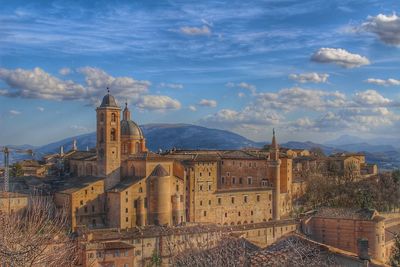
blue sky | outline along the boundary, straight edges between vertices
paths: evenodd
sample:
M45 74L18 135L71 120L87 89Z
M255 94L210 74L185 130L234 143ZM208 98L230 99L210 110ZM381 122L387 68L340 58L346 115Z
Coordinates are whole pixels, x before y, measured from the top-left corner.
M345 133L365 137L397 137L400 129L400 14L400 1L322 1L265 0L261 1L15 1L0 1L0 108L0 144L44 144L66 137L93 131L95 127L95 108L108 86L122 105L127 98L135 121L142 123L189 123L230 130L255 140L269 140L272 128L276 128L281 141L294 140L325 141Z

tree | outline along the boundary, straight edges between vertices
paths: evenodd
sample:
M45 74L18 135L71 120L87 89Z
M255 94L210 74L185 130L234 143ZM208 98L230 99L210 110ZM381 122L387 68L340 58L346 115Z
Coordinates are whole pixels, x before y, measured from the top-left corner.
M24 172L23 173L22 165L20 163L16 163L12 165L10 169L10 176L12 177L16 177L23 176Z
M30 206L22 213L0 213L0 261L7 266L73 266L78 259L79 251L77 241L71 235L66 214L65 209L57 209L48 197L35 195L31 197Z
M390 262L391 266L395 267L399 267L400 265L400 234L396 234L395 237L395 244L392 250L392 255L390 259Z
M312 154L318 157L325 157L325 153L323 151L321 147L314 147L310 149L311 154Z

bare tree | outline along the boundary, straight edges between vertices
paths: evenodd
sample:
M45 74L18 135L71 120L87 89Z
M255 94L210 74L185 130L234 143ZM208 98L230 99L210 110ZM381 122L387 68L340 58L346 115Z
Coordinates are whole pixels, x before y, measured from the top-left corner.
M49 197L44 197L34 194L31 198L29 207L23 213L6 213L0 214L0 261L7 266L72 266L77 262L79 253L79 247L77 241L72 238L66 214L65 209L57 209Z

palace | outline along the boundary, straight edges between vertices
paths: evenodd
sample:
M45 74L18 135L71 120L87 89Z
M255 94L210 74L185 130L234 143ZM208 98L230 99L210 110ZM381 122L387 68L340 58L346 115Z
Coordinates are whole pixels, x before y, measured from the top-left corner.
M97 142L96 151L78 151L75 144L73 151L64 155L66 171L70 172L71 178L67 179L67 183L55 195L57 205L69 204L71 212L71 224L73 228L83 226L91 228L111 227L124 229L148 225L178 225L184 222L209 223L224 225L235 225L264 222L288 217L292 207L292 159L280 153L274 131L270 151L218 150L172 150L165 153L153 153L146 148L146 140L141 129L132 119L127 103L121 115L121 109L112 95L108 93L104 97L100 106L96 109L97 119Z

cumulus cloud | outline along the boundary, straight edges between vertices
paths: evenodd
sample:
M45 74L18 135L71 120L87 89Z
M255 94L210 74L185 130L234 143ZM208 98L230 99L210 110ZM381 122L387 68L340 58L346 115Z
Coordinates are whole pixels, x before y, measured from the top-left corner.
M358 92L355 94L354 99L355 102L361 105L376 106L380 107L382 106L386 106L392 103L391 99L386 98L374 90L365 90L367 91Z
M11 88L7 90L2 90L1 95L10 97L33 98L52 100L74 100L81 99L87 96L87 90L81 85L69 80L61 80L49 74L40 68L37 67L32 70L26 70L18 68L14 70L0 68L0 78Z
M275 93L259 93L255 104L263 106L267 108L284 110L285 111L290 111L296 109L307 109L320 111L329 108L342 107L346 102L346 96L338 91L332 92L310 89L306 89L298 87L291 88L287 88L283 89Z
M42 107L37 107L37 110L41 112L43 112L45 109Z
M197 109L195 106L191 105L188 107L189 110L194 112L198 110Z
M237 111L230 109L223 109L214 114L209 115L202 119L200 123L225 128L230 128L237 129L248 126L256 127L260 126L263 127L267 125L273 125L278 124L282 117L281 115L274 111L265 109L255 106L246 106L242 111Z
M179 101L168 96L158 95L145 95L140 97L136 104L138 108L142 109L153 110L171 110L180 109L181 105Z
M311 60L318 63L333 63L345 68L353 68L362 66L370 64L369 59L365 57L358 54L354 54L347 51L343 49L329 48L321 48L311 56Z
M289 77L292 80L294 80L301 83L323 83L327 82L329 75L330 74L322 73L311 72L311 73L294 74L290 74Z
M396 46L400 46L400 18L396 14L388 15L380 14L376 16L369 16L366 21L361 26L362 29L366 31L377 35L382 42L386 44Z
M217 106L217 102L216 100L208 99L202 99L198 104L198 105L206 107L215 107Z
M159 87L163 88L178 89L183 89L183 85L182 84L174 83L161 83L160 82Z
M16 116L21 114L21 112L17 110L9 110L9 112L8 113L12 116Z
M198 35L209 35L211 34L211 30L208 26L204 25L201 27L193 27L185 26L180 28L180 32L186 35L193 35L191 36Z
M69 74L73 71L69 68L65 67L63 69L62 67L59 71L59 74L64 75L64 76Z
M383 79L370 78L365 81L365 82L382 86L396 86L400 85L400 80L395 79L391 78L385 80Z
M106 92L106 88L109 87L112 94L120 101L127 99L133 104L137 104L139 108L151 110L176 109L180 109L180 102L167 96L159 95L149 95L148 93L151 82L144 80L137 80L131 77L115 77L98 68L90 67L84 67L77 69L77 73L82 74L86 80L84 85L79 84L71 80L65 80L59 79L46 72L42 69L37 67L32 70L18 69L12 70L0 68L0 80L4 81L8 88L0 91L0 96L54 100L60 101L63 100L73 100L88 101L90 105L98 105Z

